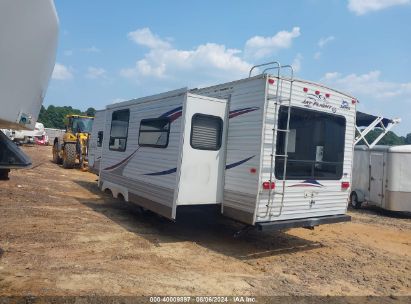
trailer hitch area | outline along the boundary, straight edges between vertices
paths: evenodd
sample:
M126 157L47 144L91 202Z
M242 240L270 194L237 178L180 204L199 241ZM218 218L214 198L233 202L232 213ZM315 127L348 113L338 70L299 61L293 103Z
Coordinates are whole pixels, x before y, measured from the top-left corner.
M234 239L235 238L239 238L246 235L250 231L256 228L254 227L256 226L246 225L238 231L233 234Z

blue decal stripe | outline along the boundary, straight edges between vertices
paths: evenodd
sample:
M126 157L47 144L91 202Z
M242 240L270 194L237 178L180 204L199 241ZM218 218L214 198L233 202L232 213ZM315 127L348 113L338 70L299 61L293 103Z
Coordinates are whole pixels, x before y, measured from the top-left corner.
M249 157L243 160L230 164L226 165L226 169L230 169L238 166L248 161L254 157L255 157L255 155L250 157Z
M258 110L260 108L256 107L246 107L248 108L244 108L230 111L229 114L229 118L233 118L238 116L244 114L254 111Z
M114 169L131 159L139 149L141 147L138 147L134 152L124 159L118 163L104 169L102 170L110 170Z
M177 168L173 168L168 170L157 172L144 174L144 175L151 176L155 176L166 175L174 173L177 171ZM255 155L245 159L228 165L226 165L226 169L230 169L238 166L248 161L254 157L255 157Z
M290 187L324 187L324 185L323 185L316 180L314 179L309 179L302 181L302 182L287 186Z
M180 106L178 107L173 109L161 115L160 118L162 118L167 117L175 112L180 111L182 110L182 106Z
M256 107L247 107L245 108L239 109L230 111L230 113L234 113L247 110L256 110L260 108Z
M177 168L173 168L168 170L157 172L145 174L143 175L153 176L166 175L174 173L177 171Z
M317 185L324 186L317 181L318 180L312 179L308 179L302 182L303 183L308 183Z

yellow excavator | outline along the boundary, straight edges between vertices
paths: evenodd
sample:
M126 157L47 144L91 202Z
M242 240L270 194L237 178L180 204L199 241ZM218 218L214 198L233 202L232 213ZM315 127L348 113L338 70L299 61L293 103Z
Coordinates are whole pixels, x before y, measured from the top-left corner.
M91 132L94 117L70 114L66 116L65 122L66 130L62 137L55 137L52 151L53 153L53 162L57 164L62 164L64 168L74 168L78 160L81 169L86 170L88 162L88 143Z

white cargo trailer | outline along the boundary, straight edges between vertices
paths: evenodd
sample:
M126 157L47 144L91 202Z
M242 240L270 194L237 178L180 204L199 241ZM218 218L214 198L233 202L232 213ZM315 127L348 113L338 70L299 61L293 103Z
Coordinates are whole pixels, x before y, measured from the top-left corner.
M172 219L176 218L178 205L219 204L224 215L250 225L255 225L261 230L312 226L349 220L350 216L345 215L350 191L353 148L355 133L356 99L352 97L317 83L280 76L279 64L273 63L277 71L276 75L263 74L232 82L188 92L182 90L139 99L108 106L104 134L99 184L102 190L109 189L116 196L120 194L124 198Z
M396 211L411 212L411 165L411 145L405 145L401 146L376 146L370 149L366 146L356 146L354 154L353 180L352 191L350 197L350 201L354 208L360 208L365 201L368 204L377 206L387 210Z
M102 146L104 135L105 122L106 118L105 114L105 110L99 110L95 112L92 128L91 135L88 142L89 146L88 153L88 170L93 173L98 174L100 169L101 159Z

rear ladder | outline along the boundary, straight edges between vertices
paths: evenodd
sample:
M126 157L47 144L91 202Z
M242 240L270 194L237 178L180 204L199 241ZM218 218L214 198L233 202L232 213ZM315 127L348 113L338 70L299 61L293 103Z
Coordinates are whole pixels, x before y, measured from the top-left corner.
M274 126L272 130L273 134L272 139L273 137L272 147L270 157L270 168L269 189L267 205L266 204L267 209L263 217L279 217L282 213L284 203L286 175L287 171L288 155L288 145L290 129L291 100L292 96L294 71L291 65L286 65L282 66L279 62L269 62L269 63L258 65L251 68L249 75L250 77L254 68L271 65L275 67L270 67L263 70L263 75L269 70L276 70L277 83L275 95L266 94L266 102L274 101L275 108L274 115ZM273 174L275 163L275 157L284 157L284 162L282 180L282 191L277 191L271 187L274 178ZM279 106L280 106L286 103L288 108L287 113L287 121L285 129L280 129L278 125ZM285 137L284 154L276 154L276 138L278 132L285 132ZM274 206L274 200L276 195L280 195L281 199L280 208L278 213L274 214L271 211ZM290 87L288 97L283 97L283 81L290 81ZM282 69L289 69L290 73L288 80L282 74Z

